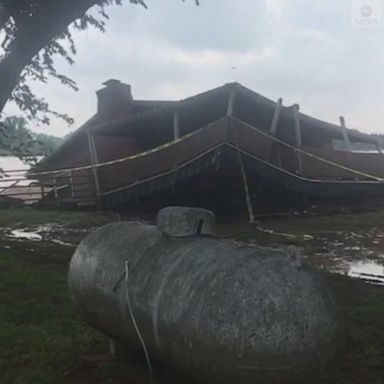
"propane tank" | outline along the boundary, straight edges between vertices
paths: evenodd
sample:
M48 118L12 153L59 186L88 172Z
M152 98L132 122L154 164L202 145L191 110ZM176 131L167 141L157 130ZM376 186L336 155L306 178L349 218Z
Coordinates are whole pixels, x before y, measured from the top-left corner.
M247 383L266 382L271 383L303 380L316 369L323 369L332 360L339 338L339 324L332 298L320 277L301 262L299 258L286 250L249 245L230 240L222 240L214 237L215 218L212 212L193 208L168 207L159 212L157 226L137 223L121 222L106 225L87 236L77 248L70 263L68 280L71 296L85 320L93 327L132 349L141 349L139 331L150 357L160 360L200 381L212 383Z

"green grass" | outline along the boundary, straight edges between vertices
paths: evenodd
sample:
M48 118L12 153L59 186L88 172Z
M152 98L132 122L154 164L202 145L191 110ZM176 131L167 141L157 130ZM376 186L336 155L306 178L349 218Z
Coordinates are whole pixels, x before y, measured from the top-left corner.
M0 384L148 384L148 371L142 358L122 351L117 359L111 360L108 354L109 342L107 338L91 328L81 319L70 299L67 286L67 277L68 263L75 248L62 246L46 241L39 242L21 241L7 238L4 233L0 233ZM62 225L64 229L87 229L116 220L116 214L54 211L37 211L30 209L23 210L0 210L0 227L32 227L52 223ZM159 382L156 378L154 384ZM177 383L177 378L172 381Z
M384 289L380 287L366 284L362 281L340 276L329 276L330 282L333 286L349 329L349 333L348 344L340 362L340 369L337 373L337 378L336 383L355 384L361 383L368 384L384 383Z
M263 239L270 237L267 233L261 233L257 231L257 227L267 230L271 230L278 233L293 234L299 239L307 234L341 231L352 231L357 230L362 231L366 230L368 231L375 227L380 228L384 228L384 211L378 211L376 212L370 212L362 214L337 214L325 216L294 216L290 215L278 217L264 217L257 219L257 223L252 225L248 224L248 219L245 215L240 221L237 217L229 216L224 216L219 218L218 223L218 230L221 235L234 234L239 234L246 238L250 235Z
M120 384L125 383L147 383L147 373L142 362L128 355L121 359L112 362L105 358L108 351L108 341L106 337L93 330L81 320L69 298L66 279L67 273L67 264L43 257L36 252L33 255L19 251L17 252L9 251L0 253L0 380L1 384L77 384L100 383ZM101 362L90 363L87 357L101 355Z
M78 317L68 297L66 286L66 266L51 261L12 252L2 252L0 259L0 299L1 303L0 312L1 325L0 342L0 369L3 383L18 383L22 384L33 383L67 383L65 377L76 365L78 355L87 345L97 347L99 339L98 335L91 331Z
M90 363L86 356L105 355L108 350L108 342L106 338L86 325L79 316L69 298L66 280L68 261L74 249L45 243L16 242L3 238L1 244L11 248L0 248L0 384L141 384L148 383L148 377L144 362L127 354L114 361L107 360L96 363ZM349 384L380 384L384 382L384 289L345 277L326 274L326 278L333 287L341 308L350 330L348 344L340 359L339 368L332 383ZM10 226L19 223L26 225L37 225L49 222L53 222L81 228L103 224L114 219L113 215L93 213L38 212L31 210L18 210L14 211L0 211L0 226ZM154 383L185 383L173 376L165 381L160 374L161 379L157 379ZM368 224L368 220L360 216L360 222ZM321 225L311 222L312 228ZM348 219L342 218L340 223L345 223ZM382 220L376 217L376 222Z
M357 230L372 229L372 227L383 227L384 223L384 211L377 211L375 212L369 212L362 214L353 213L349 214L337 214L325 216L291 216L283 218L263 220L263 224L267 227L273 228L277 230L296 232L302 233L331 231L348 230Z
M0 346L0 375L2 384L36 384L147 383L147 374L143 362L133 359L127 355L125 361L107 361L96 364L88 364L83 357L107 353L107 339L86 325L78 315L68 296L66 280L67 267L66 263L43 257L37 252L30 254L21 248L15 251L2 251L0 255ZM350 327L350 337L347 349L341 360L341 371L337 373L338 377L337 383L347 384L374 383L382 383L384 378L384 291L380 288L368 286L362 282L339 276L331 276L329 281L334 287L346 319Z
M15 226L21 225L24 226L29 226L53 223L60 225L64 225L74 229L77 228L87 228L102 225L117 220L117 214L101 212L77 212L59 211L27 209L0 209L0 227Z

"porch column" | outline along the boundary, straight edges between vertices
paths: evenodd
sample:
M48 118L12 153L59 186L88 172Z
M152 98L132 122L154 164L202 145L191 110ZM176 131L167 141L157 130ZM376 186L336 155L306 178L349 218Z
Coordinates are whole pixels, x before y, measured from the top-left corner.
M173 118L173 124L174 140L177 140L180 136L180 120L179 111L174 111Z
M228 102L227 111L227 117L231 117L233 116L234 108L236 97L236 90L234 89L232 89L231 93L230 93Z
M300 125L299 104L295 104L293 107L294 126L295 128L296 148L297 148L296 152L297 158L297 172L300 176L303 173L302 156L301 150L302 146L301 125Z
M89 147L89 151L91 162L91 164L95 166L96 165L98 164L98 158L93 134L87 133L88 143ZM95 168L92 168L92 172L94 180L97 198L101 197L100 196L100 186L97 168L93 167Z
M344 142L347 150L349 151L353 150L351 148L351 144L348 135L348 133L345 121L345 118L342 116L340 116L340 120L341 130Z
M280 114L282 107L283 99L281 98L279 98L276 104L272 121L271 128L271 132L274 136L276 133L277 127Z

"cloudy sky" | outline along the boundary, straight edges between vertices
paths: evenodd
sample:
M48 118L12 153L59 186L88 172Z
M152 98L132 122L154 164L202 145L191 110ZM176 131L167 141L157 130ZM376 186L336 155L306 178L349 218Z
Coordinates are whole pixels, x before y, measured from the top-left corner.
M45 97L55 109L71 114L77 121L72 129L54 120L50 127L41 127L35 129L63 136L94 114L96 107L95 92L107 78L116 78L132 85L134 97L140 99L181 99L228 82L236 81L272 99L283 97L285 105L299 103L303 112L331 122L337 122L340 115L345 115L348 126L367 132L384 132L384 1L324 0L200 0L201 5L196 7L193 0L147 0L149 10L129 4L109 9L110 19L105 35L93 30L74 34L78 51L75 65L71 67L58 61L58 68L78 83L80 91L76 93L53 82L47 86L33 85L40 95ZM8 107L8 113L12 113L12 107Z

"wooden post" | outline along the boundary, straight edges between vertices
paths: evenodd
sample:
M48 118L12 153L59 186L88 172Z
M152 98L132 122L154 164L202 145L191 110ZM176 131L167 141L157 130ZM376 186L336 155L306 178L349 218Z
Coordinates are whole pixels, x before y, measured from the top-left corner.
M242 155L240 151L240 149L238 139L236 132L234 132L234 136L238 154L239 161L243 184L246 200L247 209L249 218L249 222L252 224L255 223L255 218L251 195L249 186Z
M88 133L87 134L91 163L92 165L96 165L98 164L98 160L94 137L92 134ZM93 167L95 168L92 168L92 172L94 180L97 198L101 197L100 196L100 186L97 168Z
M116 354L116 344L114 340L113 339L109 339L109 351L111 355L116 356L117 352Z
M271 128L271 132L274 136L276 133L277 127L280 114L282 107L283 99L281 98L279 98L276 104L272 121Z
M345 118L342 116L340 116L340 120L341 130L343 138L347 151L351 151L352 150L351 145L348 134L347 127L346 128Z
M252 200L250 192L249 187L248 181L243 161L242 155L239 150L238 153L240 165L240 169L241 171L244 188L245 194L248 213L249 219L250 224L256 223L255 222L255 217L253 208L252 204Z
M232 117L233 115L235 102L236 96L236 91L237 90L233 89L230 94L229 97L227 111L227 117Z
M296 146L297 164L298 167L297 172L298 174L302 175L303 171L302 159L302 155L301 151L302 145L301 128L300 123L299 106L300 105L296 104L293 107L294 126L295 128Z
M73 170L69 171L70 190L71 190L71 198L73 199L75 198L75 194L74 183L73 171L71 171Z
M55 177L53 178L54 194L55 200L59 199L58 198L57 182L57 178Z
M180 136L180 121L179 112L177 111L175 111L173 117L173 126L174 136L174 140L177 140Z

